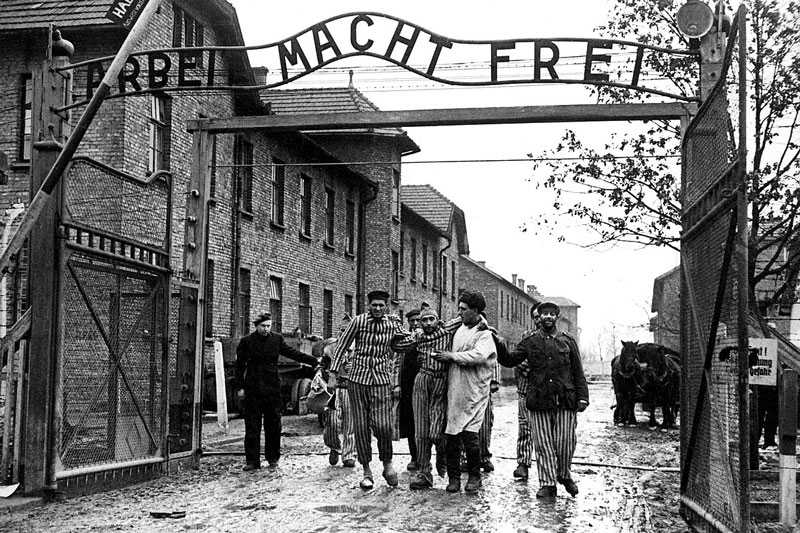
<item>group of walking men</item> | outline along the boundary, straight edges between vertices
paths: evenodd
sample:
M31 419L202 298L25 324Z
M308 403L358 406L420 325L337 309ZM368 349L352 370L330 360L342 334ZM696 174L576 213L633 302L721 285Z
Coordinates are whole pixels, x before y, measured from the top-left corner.
M374 487L375 479L372 470L372 436L376 437L382 476L390 487L398 486L398 476L393 464L393 437L397 437L395 409L404 393L411 395L413 427L405 427L412 459L409 466L416 471L409 484L412 489L432 488L432 448L436 449L437 471L448 476L447 492L461 491L461 458L465 454L468 477L464 492L477 492L481 486L481 466L487 467L487 433L492 389L496 386L496 363L517 368L520 416L516 478L527 480L531 460L530 443L535 448L540 485L537 497L555 497L557 481L573 496L578 490L569 470L575 447L576 413L588 406L588 392L575 339L555 328L559 307L547 301L536 308L540 319L539 327L526 333L513 351L507 351L504 341L491 330L482 315L486 304L482 293L463 290L458 301L458 317L443 323L433 308L423 307L417 316L412 313L408 330L397 316L387 313L390 295L383 290L368 293L369 310L343 323L339 337L325 342L322 361L328 372L328 390L333 396L324 435L331 464L337 464L341 454L343 466L354 467L356 459L364 471L359 486L366 491ZM242 340L237 351L237 377L244 388L246 471L259 468L259 445L262 417L265 423L266 458L272 468L278 465L280 437L279 398L274 398L278 353L304 363L317 365L317 359L289 347L268 330L268 315L261 315L256 323L257 331ZM414 366L413 387L403 367ZM274 372L274 380L250 376ZM403 364L409 357L416 365ZM263 385L266 393L252 388Z

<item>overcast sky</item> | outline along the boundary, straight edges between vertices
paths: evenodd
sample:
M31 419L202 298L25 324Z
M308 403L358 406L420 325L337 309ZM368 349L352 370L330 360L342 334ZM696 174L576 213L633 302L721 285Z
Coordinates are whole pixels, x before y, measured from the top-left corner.
M618 339L652 339L645 326L649 318L653 279L678 264L678 254L669 250L624 246L591 250L558 241L519 228L553 203L549 195L535 187L541 176L533 176L529 162L404 165L402 175L404 184L428 183L459 205L466 215L471 256L510 280L512 273L537 286L542 294L564 296L580 304L579 319L583 349L597 351L598 341L607 352L611 333ZM593 28L606 20L606 0L573 0L521 2L506 0L472 2L390 1L264 2L260 0L230 0L237 10L246 45L265 44L281 40L327 18L352 11L374 11L396 16L447 37L472 40L562 37L600 37ZM374 59L358 57L331 64L323 70L284 87L347 86L347 68L355 69L353 84L382 110L580 103L592 103L588 90L576 85L557 85L481 88L457 88L443 86ZM556 124L420 128L406 128L421 150L406 161L466 159L516 159L554 146L565 126ZM602 140L611 131L633 126L621 123L571 125L588 139ZM559 226L579 240L583 229L563 218ZM263 64L257 54L250 54L253 67ZM476 72L488 67L475 63Z

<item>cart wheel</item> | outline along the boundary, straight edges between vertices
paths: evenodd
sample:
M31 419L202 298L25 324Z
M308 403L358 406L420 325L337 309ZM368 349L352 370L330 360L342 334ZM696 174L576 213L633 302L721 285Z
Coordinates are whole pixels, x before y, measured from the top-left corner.
M294 381L292 388L291 402L295 405L295 410L297 415L306 415L308 411L306 400L309 392L310 392L311 380L308 378L302 378Z

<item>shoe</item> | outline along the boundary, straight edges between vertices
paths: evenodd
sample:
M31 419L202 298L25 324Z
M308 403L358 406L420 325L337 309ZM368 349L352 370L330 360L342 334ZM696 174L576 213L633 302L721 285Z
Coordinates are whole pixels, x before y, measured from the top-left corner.
M384 478L389 486L394 487L398 486L398 478L397 474L390 462L384 464L384 469L382 474Z
M461 482L460 477L450 477L448 485L446 487L446 491L450 493L456 493L460 492L461 488Z
M475 493L480 489L482 484L480 474L470 474L467 482L464 488L466 493Z
M246 472L253 471L259 469L260 469L260 465L255 463L248 463L241 469Z
M481 466L484 472L488 473L493 472L495 468L493 464L490 459L487 458L482 461Z
M528 466L524 464L518 464L517 468L513 471L513 477L522 481L527 481L529 474L528 470Z
M413 472L418 470L419 468L417 462L414 460L413 460L408 463L407 468L408 471L412 471Z
M419 471L409 485L410 490L421 490L431 488L433 485L432 479L429 474L426 474Z
M370 474L370 476L365 475L365 477L363 478L359 484L359 487L363 490L371 490L374 486L374 482Z
M337 464L339 459L339 452L335 450L331 449L329 455L329 463L332 467L333 466Z
M555 498L557 491L555 486L551 485L546 485L548 486L543 486L537 491L536 496L538 498Z
M574 497L578 494L579 490L575 482L570 478L558 478L557 481L562 484L570 495Z
M343 459L342 466L345 467L350 468L354 468L355 466L355 460L353 459L345 459L344 461Z
M270 461L267 468L270 470L276 470L278 467L279 466L279 462L277 461Z

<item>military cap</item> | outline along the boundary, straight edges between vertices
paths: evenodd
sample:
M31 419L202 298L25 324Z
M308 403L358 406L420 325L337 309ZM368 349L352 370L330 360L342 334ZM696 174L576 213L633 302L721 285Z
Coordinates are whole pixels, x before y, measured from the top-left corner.
M550 309L555 311L556 315L560 315L560 307L555 302L549 301L544 301L536 307L536 311L540 314L544 314L543 313L545 309Z
M271 320L271 315L268 311L259 315L253 320L253 325L257 326L263 322L268 321L266 320Z
M421 316L420 315L420 310L418 309L410 309L406 314L406 319L410 319Z
M375 290L368 293L367 298L368 301L378 300L382 300L388 302L390 298L389 293L383 290Z

